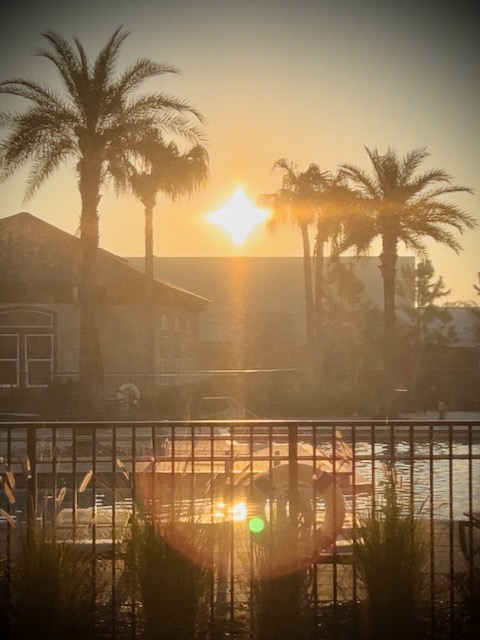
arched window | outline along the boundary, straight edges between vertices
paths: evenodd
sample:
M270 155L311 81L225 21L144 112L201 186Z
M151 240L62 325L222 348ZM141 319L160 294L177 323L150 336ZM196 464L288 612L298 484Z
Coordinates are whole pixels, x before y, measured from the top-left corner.
M9 308L0 311L0 386L27 387L44 387L50 383L53 371L54 343L54 314L50 312L36 309L17 309Z

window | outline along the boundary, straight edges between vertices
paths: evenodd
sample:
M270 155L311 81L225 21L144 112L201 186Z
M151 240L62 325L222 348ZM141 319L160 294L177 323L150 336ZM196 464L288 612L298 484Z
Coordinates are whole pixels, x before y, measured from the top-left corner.
M192 317L188 316L185 321L186 327L186 331L187 335L192 335L193 333L194 326L194 322Z
M26 346L25 350L26 356L26 372L27 386L48 385L51 379L53 357L53 335L40 335L26 334Z
M19 380L19 340L17 335L2 334L0 337L0 385L18 386Z
M161 316L160 325L161 331L164 332L168 332L169 330L169 320L167 315L163 313Z
M29 387L47 386L51 380L53 370L54 354L54 315L48 312L29 309L8 309L0 311L0 386Z
M192 371L194 368L194 343L192 339L187 339L185 346L185 367L186 371Z
M168 349L163 345L161 345L160 348L160 371L163 373L168 373L169 361L168 353Z
M180 333L182 328L181 325L181 320L179 316L175 316L174 321L174 332L176 333Z
M181 343L180 338L176 337L173 343L173 369L174 373L180 373L182 370L182 362Z

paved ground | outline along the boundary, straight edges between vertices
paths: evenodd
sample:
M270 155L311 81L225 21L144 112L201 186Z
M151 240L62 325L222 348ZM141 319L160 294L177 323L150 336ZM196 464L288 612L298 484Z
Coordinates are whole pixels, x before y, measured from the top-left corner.
M447 411L443 419L444 421L453 420L480 420L480 411ZM438 411L429 411L423 412L417 411L419 412L402 412L401 417L409 419L409 418L431 420L435 420L439 419Z

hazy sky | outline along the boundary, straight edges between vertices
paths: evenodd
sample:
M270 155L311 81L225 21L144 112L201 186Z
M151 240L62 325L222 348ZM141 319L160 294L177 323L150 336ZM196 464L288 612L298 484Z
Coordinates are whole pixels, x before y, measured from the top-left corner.
M445 168L457 183L474 188L476 194L456 197L454 201L480 218L480 81L480 42L476 6L468 1L318 0L177 0L170 2L143 0L11 2L2 12L0 27L0 78L31 77L55 85L53 65L32 53L47 42L39 35L46 30L57 31L70 40L77 35L93 59L115 29L121 25L130 32L118 63L121 70L136 58L147 57L179 67L182 75L160 77L149 86L187 99L208 119L205 128L211 160L211 176L207 187L190 198L174 204L159 196L155 221L155 254L173 256L224 255L302 255L300 237L293 229L272 236L261 227L252 234L242 248L235 247L224 233L206 222L206 213L221 206L241 184L251 200L280 186L280 176L270 171L275 160L283 156L305 170L311 161L333 171L344 161L368 167L364 145L382 152L392 145L401 155L415 147L427 147L431 154L424 168ZM0 185L0 218L25 210L72 233L77 230L80 210L75 175L70 166L53 177L30 202L22 203L26 171ZM100 246L124 256L144 255L143 208L133 197L116 198L110 186L100 202ZM464 250L460 255L432 244L430 254L435 268L452 290L451 299L475 299L474 285L479 269L480 228L461 237ZM0 95L0 109L27 105L25 101Z

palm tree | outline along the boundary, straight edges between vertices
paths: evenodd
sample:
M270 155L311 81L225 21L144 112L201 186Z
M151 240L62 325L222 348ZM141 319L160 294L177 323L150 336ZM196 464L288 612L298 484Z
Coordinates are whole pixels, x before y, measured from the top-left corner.
M323 370L324 263L325 245L330 241L333 245L341 229L341 221L342 201L347 199L345 193L349 194L348 203L352 200L342 173L334 175L326 170L321 170L317 164L312 163L305 172L299 172L294 165L283 158L274 163L274 169L280 169L284 172L282 188L273 194L267 194L259 197L260 204L271 207L273 214L267 225L274 231L279 225L291 224L298 225L301 231L303 244L308 356L311 361L308 366L316 370L319 383ZM311 255L309 229L310 225L315 227L315 241L313 260Z
M136 162L131 162L128 168L128 182L134 194L143 203L145 218L145 266L146 282L145 301L148 308L146 315L146 370L153 373L155 360L155 339L154 320L155 314L153 290L154 276L153 223L154 210L158 193L163 193L174 200L186 195L190 195L207 181L209 157L205 148L198 144L181 153L174 142L166 143L159 133L153 130L138 141L135 151L138 157Z
M30 165L31 169L25 193L25 200L31 198L51 174L70 158L74 157L81 200L80 235L81 240L80 307L80 351L79 374L83 409L87 417L96 407L101 371L101 358L98 346L96 315L97 283L97 254L99 234L98 206L103 185L108 177L123 174L119 169L127 156L132 143L152 128L164 133L184 136L193 144L202 138L194 122L202 121L200 114L185 101L156 92L135 95L136 88L146 80L166 73L179 73L174 67L140 58L118 76L115 71L121 47L128 34L119 26L91 64L79 39L74 38L75 48L60 35L51 31L42 34L50 47L37 53L54 64L63 84L63 94L33 80L17 78L0 82L0 93L23 97L31 103L23 112L11 111L2 114L0 124L9 128L9 132L1 144L0 157L1 177L5 180L24 165Z
M294 164L283 158L276 161L273 166L273 170L277 169L283 171L282 187L273 194L263 194L258 197L258 203L271 209L273 214L266 225L274 232L280 226L291 225L298 226L301 233L303 248L303 261L306 315L307 356L311 359L315 356L315 315L313 291L312 260L309 231L309 226L313 224L318 206L318 189L324 175L316 164L312 163L305 172L299 172ZM308 365L313 369L313 360Z
M338 251L337 244L343 228L343 214L345 205L350 206L354 198L347 185L344 176L340 171L333 175L330 171L323 171L317 185L316 201L317 205L315 213L315 249L314 253L315 273L314 301L315 315L316 355L317 370L320 376L323 372L324 366L324 288L325 284L324 267L325 249L327 245L331 244L331 259L337 258Z
M137 144L135 150L141 166L132 162L128 168L128 182L134 194L143 203L145 216L145 272L150 280L154 278L153 252L153 217L158 193L163 193L173 200L177 200L181 196L190 195L199 187L205 184L208 177L208 166L209 160L207 151L202 145L196 145L181 154L175 142L166 143L161 135L154 131L149 131Z
M458 253L462 247L452 232L475 228L477 223L473 216L452 203L446 202L442 197L449 194L462 192L473 193L470 188L453 184L449 175L442 169L433 169L417 174L417 170L429 154L424 148L409 151L402 160L391 147L384 155L365 147L373 168L373 174L369 175L360 168L350 164L343 164L340 169L350 185L357 200L351 209L340 250L355 246L357 253L366 253L376 237L380 237L382 244L380 262L384 291L384 352L385 396L387 413L392 409L397 372L396 361L397 350L396 339L395 294L398 251L401 242L408 249L412 249L422 256L426 255L425 237L446 245Z

